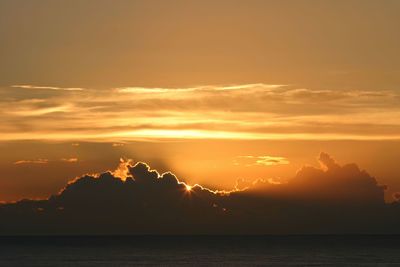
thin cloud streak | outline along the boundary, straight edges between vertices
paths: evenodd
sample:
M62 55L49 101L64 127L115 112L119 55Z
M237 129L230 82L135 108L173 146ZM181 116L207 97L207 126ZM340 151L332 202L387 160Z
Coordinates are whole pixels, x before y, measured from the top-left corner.
M26 164L45 164L49 162L49 160L47 159L38 159L36 160L21 160L14 162L15 165Z
M83 88L66 88L51 86L45 86L27 85L13 85L10 87L16 88L31 89L35 89L52 90L56 90L73 91L81 91L85 89Z
M264 166L281 165L285 165L290 163L288 159L284 157L270 156L257 156L247 155L245 156L239 156L233 161L235 166L236 165L243 165L247 167L256 166Z
M61 158L60 160L64 162L68 162L73 163L74 162L78 162L78 158Z
M244 85L240 85L220 86L200 86L189 88L155 88L133 87L126 87L116 88L115 90L122 93L170 93L170 92L174 93L178 92L181 93L197 91L220 91L248 89L255 88L260 89L258 88L265 89L274 89L286 86L287 85L277 85L255 84L248 84Z
M78 158L62 158L58 160L41 159L29 160L21 160L14 162L14 165L29 164L46 164L52 162L58 162L56 161L62 162L73 163L78 162Z
M140 130L136 131L101 133L69 133L61 132L57 133L39 132L33 136L27 133L15 134L2 134L0 137L0 141L23 140L47 140L64 141L80 139L82 141L100 142L125 141L146 141L155 142L165 140L196 139L216 139L239 140L317 140L321 141L326 140L358 140L362 141L383 140L400 140L400 135L392 135L388 136L382 135L362 136L364 135L322 134L309 134L305 133L295 134L272 134L232 132L200 131L190 131L182 130L176 131L154 130Z

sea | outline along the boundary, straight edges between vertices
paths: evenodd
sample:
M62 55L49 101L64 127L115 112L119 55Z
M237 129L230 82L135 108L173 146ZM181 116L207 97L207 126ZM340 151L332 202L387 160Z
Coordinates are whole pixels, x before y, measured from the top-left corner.
M380 235L309 235L274 236L6 236L0 237L0 266L166 266L400 266L400 236Z

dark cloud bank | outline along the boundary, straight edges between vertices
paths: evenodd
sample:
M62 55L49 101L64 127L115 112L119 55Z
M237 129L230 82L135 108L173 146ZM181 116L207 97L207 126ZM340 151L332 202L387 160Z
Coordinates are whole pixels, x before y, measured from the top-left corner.
M143 163L133 165L126 163L127 177L119 178L115 173L104 173L97 177L85 176L72 181L60 193L45 200L24 200L0 205L0 235L17 234L333 234L363 234L400 233L400 202L397 194L393 203L384 203L384 191L387 186L381 185L365 171L361 171L356 164L339 165L327 154L321 153L319 160L323 169L304 167L287 183L279 184L262 180L252 183L238 182L237 189L231 192L214 192L200 186L193 186L189 192L184 183L179 182L173 174L167 173L160 175Z

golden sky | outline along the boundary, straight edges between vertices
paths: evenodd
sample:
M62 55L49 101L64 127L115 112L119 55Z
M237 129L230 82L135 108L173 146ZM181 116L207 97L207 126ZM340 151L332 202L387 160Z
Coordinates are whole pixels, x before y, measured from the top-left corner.
M152 0L140 1L21 1L5 0L0 2L0 172L0 200L9 201L26 197L35 198L45 197L58 191L68 180L83 173L95 173L115 168L121 157L148 162L162 171L170 170L186 181L224 189L234 188L237 178L289 179L305 164L317 164L316 157L322 151L330 153L342 163L356 162L389 187L387 197L400 190L399 167L396 161L400 155L400 36L398 32L400 24L400 2L395 0L275 1L156 1Z

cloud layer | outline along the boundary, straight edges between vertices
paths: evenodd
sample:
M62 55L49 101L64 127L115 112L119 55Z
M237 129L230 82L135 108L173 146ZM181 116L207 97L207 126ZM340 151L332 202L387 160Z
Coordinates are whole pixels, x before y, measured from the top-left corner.
M335 140L339 139L370 140L400 139L400 124L397 119L400 115L399 94L394 91L330 90L313 90L285 85L245 84L226 86L201 86L185 88L153 88L131 87L96 90L88 88L66 88L47 86L17 85L7 88L0 88L1 132L1 140L37 139L44 140L82 140L118 142L134 140L196 139L262 139Z
M303 167L294 178L285 183L262 180L251 182L240 180L236 189L229 191L214 191L198 185L188 185L180 181L170 172L160 174L142 162L134 164L130 161L123 161L116 171L95 175L87 175L76 179L67 184L60 192L46 200L24 200L14 203L1 204L0 209L1 220L0 234L7 234L235 234L350 233L400 233L397 226L400 221L400 207L398 200L388 204L384 202L385 185L379 185L375 178L358 168L356 164L340 165L327 154L321 153L319 158L322 168Z

